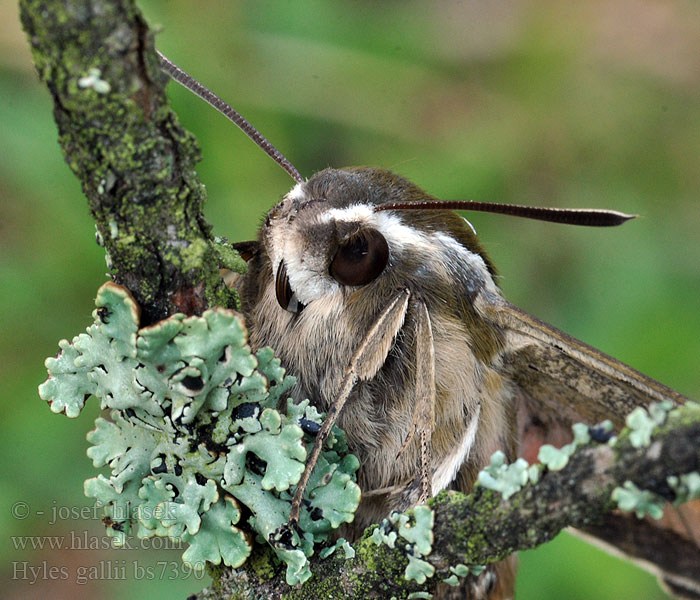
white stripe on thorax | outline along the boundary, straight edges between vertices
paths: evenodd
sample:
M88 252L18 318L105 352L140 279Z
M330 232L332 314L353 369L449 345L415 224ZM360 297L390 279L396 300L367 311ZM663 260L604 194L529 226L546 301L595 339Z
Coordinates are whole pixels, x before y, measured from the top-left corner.
M480 411L480 406L477 406L476 414L472 418L469 424L461 442L457 447L455 451L444 460L436 470L433 476L432 483L432 490L433 496L445 488L453 481L462 465L467 459L474 443L478 426Z

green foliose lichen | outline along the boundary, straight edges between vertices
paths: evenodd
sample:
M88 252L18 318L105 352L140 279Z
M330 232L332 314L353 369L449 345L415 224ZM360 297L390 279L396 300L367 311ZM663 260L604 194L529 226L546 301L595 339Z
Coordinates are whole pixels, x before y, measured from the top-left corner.
M477 483L483 487L497 491L501 494L504 499L508 499L528 483L530 477L529 464L524 459L520 458L513 463L509 465L505 463L505 454L501 451L497 451L491 457L489 465L479 472L477 479Z
M399 535L414 545L417 554L424 556L430 554L432 547L433 539L434 513L430 508L424 505L419 505L412 511L415 519L415 524L404 523L400 526L398 531Z
M459 564L454 566L450 566L449 569L451 574L442 580L445 584L452 586L457 586L459 583L459 579L470 575L478 576L486 569L485 565L474 565L468 566L463 564Z
M408 513L392 512L388 518L383 519L380 525L373 530L370 539L377 546L384 544L393 549L399 536L406 540L406 556L409 561L404 574L405 578L421 584L434 575L435 569L433 565L422 559L430 554L434 537L433 535L434 513L432 509L425 505L418 505Z
M673 404L668 401L650 404L646 409L642 407L638 407L628 414L626 418L626 425L630 429L629 440L633 447L638 448L648 446L651 442L651 437L654 430L665 422L669 411L673 408Z
M700 473L696 472L692 472L678 476L668 476L667 482L676 495L674 502L676 506L692 500L700 499Z
M422 591L418 591L414 592L408 593L407 600L429 600L432 598L432 594L428 592Z
M650 516L655 519L660 519L663 515L664 499L657 495L647 490L643 490L639 488L631 481L626 481L622 487L617 487L613 490L612 497L622 511L627 512L635 511L637 517L641 518L648 514Z
M371 538L372 542L376 545L379 546L383 544L392 549L395 547L395 543L398 536L397 532L390 529L390 524L388 519L384 519L381 524L372 531Z
M350 559L354 558L356 553L354 549L346 539L341 537L337 540L335 544L325 548L319 553L320 558L324 559L329 557L338 549L342 549L344 554L344 559Z
M555 471L563 469L568 463L570 455L568 451L567 445L561 448L557 448L548 444L543 444L538 451L538 460L550 470Z
M404 575L408 582L412 580L419 584L426 583L427 579L433 576L435 572L434 566L424 560L419 556L408 553L407 557L409 562L406 568Z
M59 355L46 361L49 377L38 389L53 411L77 418L89 396L95 396L103 409L110 409L109 419L99 417L88 437L92 445L87 452L96 467L109 466L110 477L101 474L85 482L85 493L104 505L109 531L117 543L125 543L129 534L140 537L167 536L190 544L182 560L202 569L207 562L238 567L249 556L254 532L270 543L287 566L287 583L302 582L310 577L308 558L314 553L314 543L325 541L332 529L352 520L361 493L354 479L359 462L348 452L342 431L335 429L310 479L298 530L283 544L270 538L288 519L292 496L314 438L302 430L302 424L310 431L321 422L321 415L306 401L296 403L286 396L294 384L268 347L253 354L247 344L247 333L239 315L227 309L210 309L200 317L174 316L139 330L137 306L126 289L109 282L98 291L94 324L71 342L61 341Z

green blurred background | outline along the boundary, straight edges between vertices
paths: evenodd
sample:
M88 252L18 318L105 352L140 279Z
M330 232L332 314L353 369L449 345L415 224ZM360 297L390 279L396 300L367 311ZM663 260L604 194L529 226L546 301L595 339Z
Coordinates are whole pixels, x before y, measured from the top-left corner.
M700 246L700 4L695 0L594 0L587 2L437 2L309 1L187 2L171 0L141 2L162 51L241 110L307 176L327 166L376 165L397 171L440 198L620 209L643 217L616 230L578 229L476 214L470 217L500 270L504 293L519 306L690 396L700 397ZM179 570L179 551L75 549L79 541L103 542L100 522L64 512L91 504L82 495L82 480L94 475L84 437L97 413L93 401L77 421L52 414L35 392L44 377L43 358L56 353L58 340L76 335L89 325L95 291L106 278L103 252L94 244L94 228L78 183L64 163L56 139L48 92L37 82L14 2L0 0L0 371L2 411L0 509L3 592L9 598L182 597L200 589L204 582ZM237 240L253 238L261 216L293 185L288 176L217 113L173 83L168 91L184 125L198 136L204 155L199 172L210 194L205 213L218 234ZM538 550L521 553L519 598L665 598L652 577L565 534ZM21 549L19 536L31 536L29 546L46 536L65 536L74 549Z

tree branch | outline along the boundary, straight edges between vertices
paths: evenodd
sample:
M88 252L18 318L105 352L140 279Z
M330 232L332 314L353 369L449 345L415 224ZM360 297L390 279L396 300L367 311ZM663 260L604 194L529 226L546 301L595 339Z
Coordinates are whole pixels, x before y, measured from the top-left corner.
M468 496L455 492L443 492L429 502L435 513L433 552L425 559L435 567L435 576L422 586L405 581L404 571L408 562L404 546L398 540L395 549L375 545L369 536L370 528L355 546L356 558L349 560L338 558L312 561L313 577L301 587L291 588L285 584L282 567L272 574L259 566L271 557L263 550L242 570L219 569L217 587L205 591L198 597L206 600L237 598L282 598L295 599L328 597L371 598L405 597L407 593L420 590L432 591L437 583L450 574L449 567L459 564L476 565L501 560L516 551L533 548L552 539L565 527L581 528L597 535L605 534L605 528L618 527L620 523L607 517L617 506L611 498L613 490L628 481L665 498L673 497L666 478L700 470L700 410L697 405L688 405L674 411L667 422L655 432L649 445L637 448L630 443L628 430L623 431L614 447L594 442L577 450L562 471L545 471L537 484L529 484L507 500L498 493L479 486ZM695 545L671 534L654 529L655 541L648 549L655 559L659 541L666 536L673 550L662 565L678 578L698 581L697 566L700 562L700 549ZM643 535L652 525L631 516L615 515L634 532ZM649 560L652 556L639 556Z
M160 71L152 34L131 0L20 0L21 19L30 41L37 70L54 100L54 114L65 159L82 184L115 281L129 288L142 308L142 325L150 324L175 312L199 315L209 304L234 308L237 301L220 280L217 249L201 211L206 194L193 167L201 155L193 137L180 126L166 99L164 87L169 78Z

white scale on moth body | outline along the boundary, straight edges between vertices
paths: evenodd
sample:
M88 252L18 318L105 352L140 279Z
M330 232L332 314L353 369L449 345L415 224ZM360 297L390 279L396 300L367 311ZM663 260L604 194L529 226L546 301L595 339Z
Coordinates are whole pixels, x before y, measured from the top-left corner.
M306 397L327 414L291 504L290 525L296 525L305 486L331 427L336 421L346 432L350 448L360 459L358 482L364 493L353 526L345 533L353 538L394 510L406 510L447 487L468 492L493 453L500 450L513 461L529 435L543 442L556 438L575 421L594 423L610 418L618 428L633 407L661 401L685 402L680 394L521 311L503 298L494 282L494 269L470 225L453 210L484 211L572 225L615 226L634 217L614 211L593 209L557 209L435 199L404 178L379 168L325 169L307 180L236 111L161 55L163 69L231 119L293 177L297 184L267 215L258 241L240 244L250 269L236 281L253 348L270 345L297 380L296 397ZM513 561L505 561L485 571L490 578L509 577Z

